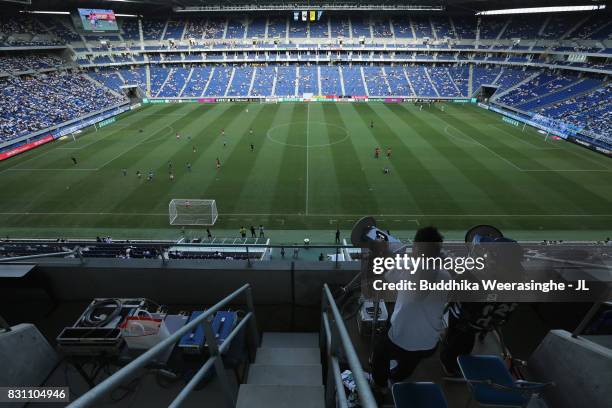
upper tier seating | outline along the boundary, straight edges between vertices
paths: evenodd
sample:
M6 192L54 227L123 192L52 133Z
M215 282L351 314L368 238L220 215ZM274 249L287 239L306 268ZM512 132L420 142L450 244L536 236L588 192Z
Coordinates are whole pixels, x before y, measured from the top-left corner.
M372 41L395 39L423 39L442 40L446 38L464 40L474 40L478 35L481 40L537 39L549 40L568 39L608 40L612 38L612 19L608 13L560 14L545 18L539 15L527 16L506 16L482 17L479 26L476 18L469 16L432 16L414 15L409 17L399 16L388 17L354 15L349 17L325 16L319 21L313 22L296 21L289 17L281 16L228 17L215 15L210 17L174 15L166 17L145 17L142 21L143 40L150 41L224 39L228 40L275 39L298 41L308 38L364 38ZM0 43L12 46L58 45L68 43L84 50L83 38L92 46L97 46L98 40L123 41L135 42L140 40L138 20L118 17L119 33L83 33L84 38L76 31L69 16L35 16L19 15L0 17ZM546 50L545 46L537 45L535 50ZM594 53L601 49L602 45L596 45Z
M65 62L59 57L55 55L45 54L4 54L0 56L0 72L2 71L10 73L14 73L34 70L34 71L61 67Z

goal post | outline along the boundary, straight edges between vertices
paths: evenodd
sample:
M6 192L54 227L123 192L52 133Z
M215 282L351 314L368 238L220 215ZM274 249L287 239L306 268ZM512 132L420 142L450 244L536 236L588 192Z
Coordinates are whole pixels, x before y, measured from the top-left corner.
M193 225L210 226L215 224L218 214L215 200L203 199L172 199L169 204L169 219L170 225L186 226Z

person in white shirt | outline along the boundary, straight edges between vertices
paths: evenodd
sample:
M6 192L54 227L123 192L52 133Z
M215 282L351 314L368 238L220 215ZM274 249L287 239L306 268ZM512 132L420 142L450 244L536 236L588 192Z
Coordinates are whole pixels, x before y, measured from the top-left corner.
M372 377L375 389L384 390L390 377L393 381L400 381L410 376L421 360L434 354L444 327L443 323L447 298L447 293L439 291L425 293L405 290L398 292L394 310L390 320L390 326L387 333L379 336L375 344L372 356ZM425 227L416 232L412 249L412 256L436 257L440 255L443 238L435 227ZM433 281L445 280L450 278L449 272L442 270L420 270L411 276L409 271L390 270L385 276L385 280L392 282L397 282L403 279L415 280L426 279ZM391 373L390 360L396 360L398 364Z

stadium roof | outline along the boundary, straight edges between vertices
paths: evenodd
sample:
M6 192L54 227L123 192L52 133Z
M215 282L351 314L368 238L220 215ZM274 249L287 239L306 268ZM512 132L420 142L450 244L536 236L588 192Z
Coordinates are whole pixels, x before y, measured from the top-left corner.
M476 11L505 8L554 6L573 5L590 5L604 3L606 1L590 0L407 0L293 0L289 1L275 0L0 0L4 9L10 5L16 9L45 10L60 10L67 11L79 8L110 8L118 12L142 13L157 12L170 9L176 9L199 7L209 10L225 11L250 10L268 10L272 9L285 10L318 9L317 8L347 10L352 8L356 10L405 10L413 8L419 9L436 8L456 12L472 13Z

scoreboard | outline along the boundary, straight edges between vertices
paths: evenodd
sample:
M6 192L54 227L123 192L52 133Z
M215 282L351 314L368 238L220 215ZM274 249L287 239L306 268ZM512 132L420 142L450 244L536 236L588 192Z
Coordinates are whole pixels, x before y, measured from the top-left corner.
M82 29L87 32L91 32L118 31L118 27L115 15L113 10L93 9L78 9L78 13Z

